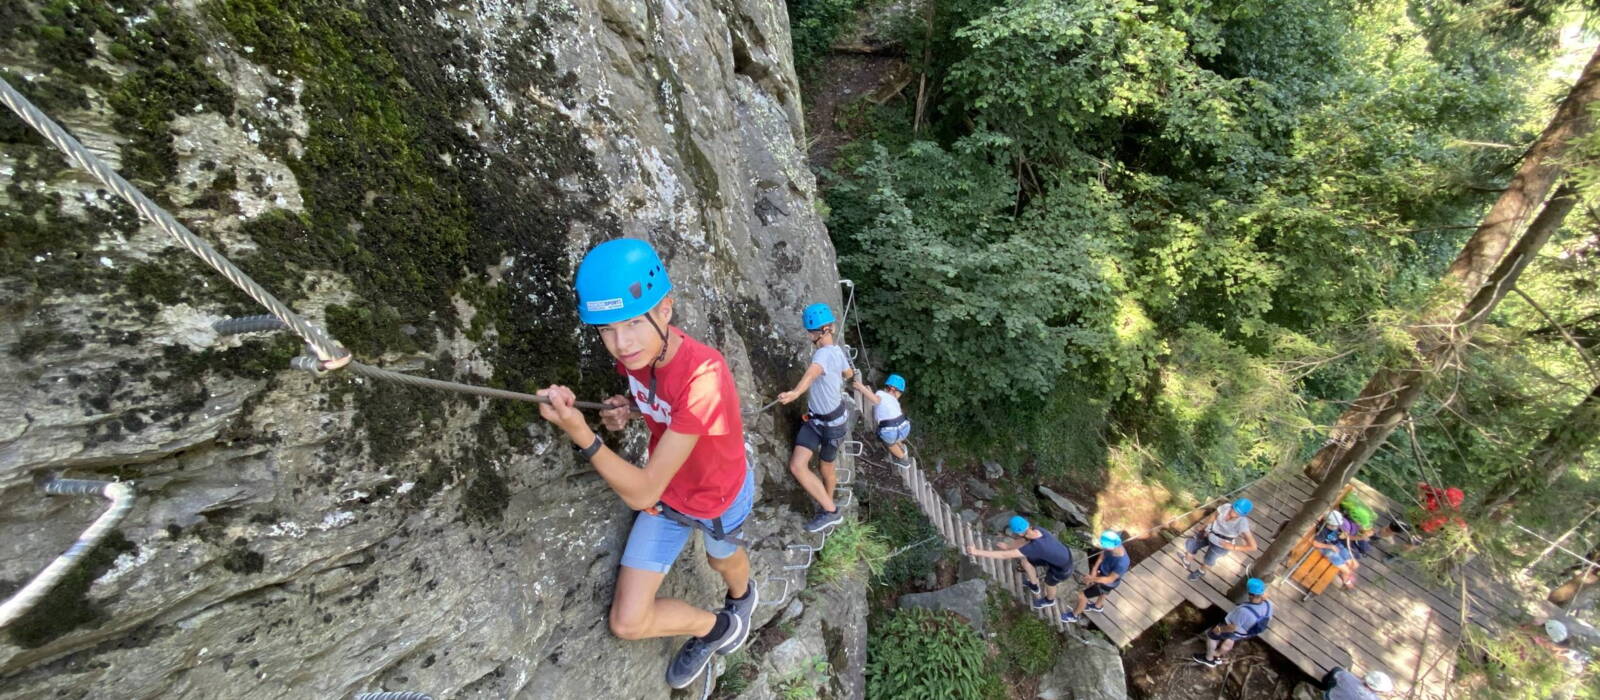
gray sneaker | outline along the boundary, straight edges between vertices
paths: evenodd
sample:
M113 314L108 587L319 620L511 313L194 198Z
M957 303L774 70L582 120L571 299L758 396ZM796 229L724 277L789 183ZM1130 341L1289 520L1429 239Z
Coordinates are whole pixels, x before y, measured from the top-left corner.
M840 523L844 517L837 509L833 512L823 511L805 524L804 528L807 532L814 533L822 532Z
M752 615L759 603L759 594L755 580L751 579L747 585L747 595L742 599L725 598L725 605L724 610L730 612L739 618L744 630L737 643L730 647L718 650L719 655L731 654L744 644L752 630Z
M726 649L731 652L737 645L742 643L746 633L743 622L738 615L728 611L723 611L716 614L727 617L729 623L724 633L715 639L692 637L687 640L670 662L666 670L666 681L671 688L680 689L687 687L702 673L709 663L713 654Z

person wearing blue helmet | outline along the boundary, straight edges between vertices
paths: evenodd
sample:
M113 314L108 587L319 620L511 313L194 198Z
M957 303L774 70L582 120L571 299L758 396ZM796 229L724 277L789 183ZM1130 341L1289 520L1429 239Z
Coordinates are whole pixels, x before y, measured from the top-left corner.
M1225 617L1224 622L1206 630L1206 653L1193 655L1193 661L1211 667L1220 665L1224 657L1238 641L1258 636L1267 630L1274 612L1273 605L1266 595L1267 586L1260 578L1249 578L1245 584L1249 597L1247 602L1238 606Z
M796 435L789 465L790 471L803 488L818 504L820 512L803 526L807 532L823 532L843 521L833 497L837 484L835 464L840 443L847 433L848 408L844 399L843 382L855 375L848 358L834 340L834 314L826 303L815 303L803 309L802 322L814 348L810 365L793 389L778 394L777 401L787 404L806 394L808 411ZM820 459L819 476L810 470L810 460L815 453Z
M672 285L661 259L647 242L617 238L594 247L579 264L575 283L580 321L594 328L629 387L629 395L609 397L600 418L607 429L620 432L638 414L650 432L648 458L641 468L607 447L574 405L574 393L565 386L551 386L537 393L550 401L539 408L542 417L565 432L574 447L629 507L637 511L621 560L609 617L612 634L627 640L690 635L666 669L666 680L673 688L685 688L705 669L713 654L730 654L748 639L752 614L759 600L746 549L737 534L745 524L755 500L755 477L746 455L739 398L730 368L722 354L673 327ZM656 596L665 576L696 529L701 532L709 564L726 581L727 593L722 609L711 612L679 599Z
M1212 515L1203 520L1186 542L1185 566L1189 573L1188 580L1199 580L1210 567L1231 551L1253 551L1258 546L1251 532L1248 516L1254 507L1249 498L1239 498L1231 503L1220 505ZM1197 559L1196 554L1206 549L1203 559Z
M905 466L910 464L904 443L911 431L911 424L901 408L900 401L907 386L904 378L898 374L890 374L884 384L884 389L875 392L858 379L853 382L853 389L873 406L878 436L883 442L896 464Z
M1071 577L1073 570L1073 556L1071 550L1050 532L1035 526L1022 516L1014 515L1009 520L1007 530L1014 538L1009 541L998 543L995 549L989 550L968 546L967 553L972 556L999 559L1018 559L1023 569L1027 589L1036 596L1032 604L1033 609L1042 609L1056 605L1055 586Z
M1063 622L1078 623L1085 612L1100 613L1104 612L1103 601L1105 596L1120 585L1131 565L1131 561L1119 532L1108 529L1099 534L1097 543L1101 550L1090 559L1089 574L1084 580L1089 586L1079 593L1077 603L1073 611L1062 613L1061 618Z

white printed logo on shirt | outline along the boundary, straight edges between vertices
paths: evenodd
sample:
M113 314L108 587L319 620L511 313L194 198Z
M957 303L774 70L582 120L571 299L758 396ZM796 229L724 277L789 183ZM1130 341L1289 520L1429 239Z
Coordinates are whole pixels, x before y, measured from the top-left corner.
M649 387L630 374L628 378L630 386L630 393L642 414L651 418L660 424L670 426L672 406L665 402L658 391L653 403L646 403L649 396Z

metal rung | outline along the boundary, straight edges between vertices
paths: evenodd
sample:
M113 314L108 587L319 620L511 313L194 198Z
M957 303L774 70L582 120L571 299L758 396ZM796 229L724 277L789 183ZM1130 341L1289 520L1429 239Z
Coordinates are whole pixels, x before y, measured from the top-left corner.
M777 605L781 605L785 603L789 594L790 584L790 580L786 575L782 579L784 585L780 594L775 599L758 601L758 606ZM767 583L771 583L772 579L761 579L763 586Z
M836 486L847 486L853 483L855 473L854 469L846 467L837 467L835 472L837 479Z
M864 445L861 441L855 440L846 440L841 443L840 450L845 456L852 457L858 457L862 455L864 451Z
M787 546L785 551L801 551L806 553L805 559L803 563L795 564L786 564L782 570L789 571L804 570L809 568L813 562L816 552L820 550L822 546L814 546L803 544L792 544Z
M854 494L851 488L844 486L840 486L837 490L842 493L844 497L836 502L836 509L842 509L851 506L854 501Z

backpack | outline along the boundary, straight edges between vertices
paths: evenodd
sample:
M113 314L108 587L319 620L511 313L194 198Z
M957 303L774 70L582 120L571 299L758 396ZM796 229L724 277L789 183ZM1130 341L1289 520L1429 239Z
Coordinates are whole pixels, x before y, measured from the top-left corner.
M1249 628L1239 631L1246 637L1255 637L1265 632L1269 627L1273 611L1272 605L1270 601L1265 601L1259 607L1264 607L1264 615L1259 612L1256 620Z

